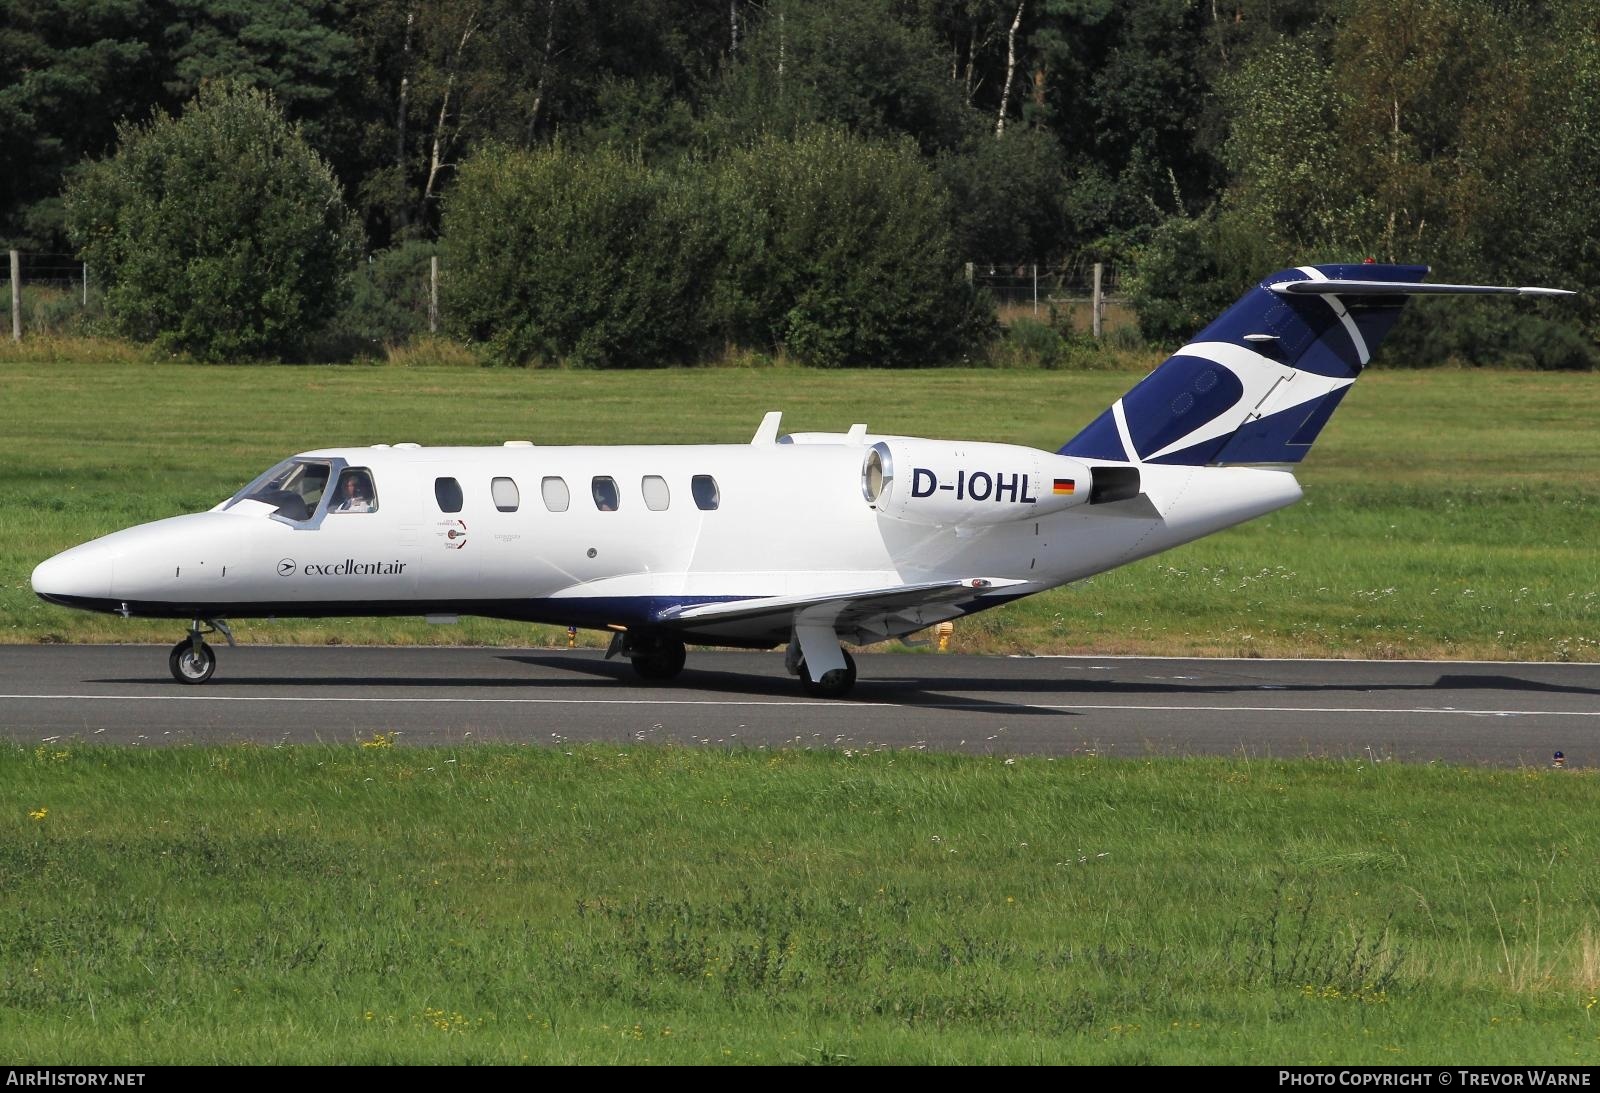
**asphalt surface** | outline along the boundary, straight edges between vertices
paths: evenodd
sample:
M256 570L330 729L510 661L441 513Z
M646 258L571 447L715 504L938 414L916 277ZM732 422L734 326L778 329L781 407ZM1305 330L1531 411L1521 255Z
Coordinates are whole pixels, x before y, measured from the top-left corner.
M57 739L144 745L211 743L348 742L391 731L408 744L658 742L721 746L907 748L988 754L1143 756L1159 755L1358 756L1379 760L1549 766L1560 749L1569 768L1600 766L1600 665L1452 662L1302 661L871 654L858 657L860 681L848 700L811 700L783 670L781 655L691 651L687 670L670 685L642 683L626 661L603 661L598 651L331 647L221 647L216 675L204 686L182 686L167 675L167 648L151 646L0 646L0 739L28 742Z

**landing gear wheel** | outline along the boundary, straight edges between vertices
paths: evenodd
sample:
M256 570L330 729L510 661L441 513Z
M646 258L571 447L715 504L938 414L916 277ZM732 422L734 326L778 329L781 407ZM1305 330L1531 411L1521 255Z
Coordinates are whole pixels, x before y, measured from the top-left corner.
M169 668L174 679L181 683L192 685L202 684L211 678L216 666L215 652L203 640L197 643L186 637L173 647L169 656Z
M849 651L841 649L846 667L824 673L821 680L813 680L808 666L802 660L799 666L799 679L802 687L809 696L820 698L842 698L853 688L857 678L857 667Z
M641 679L651 681L666 681L675 678L681 673L686 661L686 649L683 641L673 638L661 638L652 643L649 647L631 656L632 666Z

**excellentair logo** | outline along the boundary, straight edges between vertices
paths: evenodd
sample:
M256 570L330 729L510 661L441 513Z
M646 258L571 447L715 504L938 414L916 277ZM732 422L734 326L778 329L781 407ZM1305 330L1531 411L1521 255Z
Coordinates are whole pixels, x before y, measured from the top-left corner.
M397 575L403 573L407 563L399 560L387 561L361 562L348 558L340 562L319 564L309 562L302 567L303 576L340 576Z

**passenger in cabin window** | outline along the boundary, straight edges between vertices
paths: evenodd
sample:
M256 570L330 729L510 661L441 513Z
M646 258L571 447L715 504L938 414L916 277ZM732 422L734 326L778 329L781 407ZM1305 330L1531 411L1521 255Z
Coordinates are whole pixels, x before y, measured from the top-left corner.
M376 510L370 478L365 471L346 470L341 475L336 497L330 511L337 512L370 512Z
M598 510L608 512L617 510L619 500L617 487L613 479L606 477L598 477L593 480L592 487L593 497Z

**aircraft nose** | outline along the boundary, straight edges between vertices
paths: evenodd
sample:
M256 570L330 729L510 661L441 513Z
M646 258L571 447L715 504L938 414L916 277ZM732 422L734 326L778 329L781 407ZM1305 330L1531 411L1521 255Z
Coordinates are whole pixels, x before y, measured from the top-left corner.
M35 594L50 602L71 606L75 601L107 599L111 594L113 555L96 544L86 544L65 551L39 564L33 571L31 581Z

